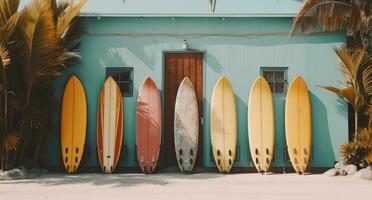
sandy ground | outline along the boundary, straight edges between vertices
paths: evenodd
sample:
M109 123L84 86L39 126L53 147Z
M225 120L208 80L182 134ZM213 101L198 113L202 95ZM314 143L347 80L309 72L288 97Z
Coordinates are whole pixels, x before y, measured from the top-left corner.
M248 174L233 174L227 175L207 173L187 175L171 173L165 173L163 174L150 175L136 174L115 174L111 175L97 174L83 174L75 175L53 174L30 180L4 181L0 181L0 200L15 200L19 199L36 200L41 200L48 199L52 200L67 199L71 200L96 199L124 199L128 200L139 199L143 200L150 199L172 200L219 199L231 200L234 199L261 200L265 199L306 200L328 200L335 199L339 200L346 199L350 200L355 199L371 199L372 181L358 179L351 177L329 177L322 175L306 175L302 176L295 174L276 174L270 175Z

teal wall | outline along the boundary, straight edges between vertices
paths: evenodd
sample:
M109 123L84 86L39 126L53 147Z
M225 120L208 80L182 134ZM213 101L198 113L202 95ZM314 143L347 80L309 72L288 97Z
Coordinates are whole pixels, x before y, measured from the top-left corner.
M147 0L89 0L86 5L81 11L80 15L99 16L148 16L152 15L161 16L167 15L168 16L193 16L197 15L204 16L238 15L253 16L295 16L303 3L299 1L291 0L217 0L215 11L214 13L211 12L209 0L157 0L155 1ZM21 0L20 8L22 8L28 3L32 0Z
M290 82L297 75L302 75L308 85L311 95L313 118L313 160L310 166L317 167L330 167L339 156L339 146L348 140L347 106L339 103L339 99L333 94L316 86L321 85L333 85L338 86L341 78L337 65L337 59L331 48L344 43L347 37L343 33L328 35L296 36L288 39L286 34L290 29L292 18L174 18L86 18L87 34L83 37L81 49L81 63L55 82L56 94L61 100L64 85L71 74L77 74L82 81L86 89L88 104L88 114L87 147L82 165L86 167L98 167L96 147L96 117L98 98L98 94L105 78L105 67L121 67L125 66L134 67L134 96L124 98L125 121L124 126L124 144L128 146L128 157L120 161L119 166L137 166L134 156L135 138L135 114L136 98L140 84L148 75L153 78L163 96L163 50L181 50L183 40L187 39L190 48L205 50L204 59L204 148L202 152L204 157L204 166L213 168L214 164L210 157L210 129L209 124L210 102L213 88L218 78L222 75L226 75L230 80L236 95L236 99L238 118L238 144L240 148L239 155L240 159L234 164L239 167L254 166L249 159L247 129L247 104L249 91L254 81L260 74L260 67L288 67L288 78ZM283 153L285 141L284 122L284 114L285 96L275 96L276 134L276 155L274 166L289 166L288 162L283 161ZM47 143L47 165L51 167L62 167L59 142L59 124Z

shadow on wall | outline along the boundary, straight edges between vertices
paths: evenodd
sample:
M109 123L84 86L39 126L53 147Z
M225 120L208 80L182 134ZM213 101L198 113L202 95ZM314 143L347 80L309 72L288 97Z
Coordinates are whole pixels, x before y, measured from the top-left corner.
M220 74L222 73L223 68L219 61L217 59L213 54L206 52L204 57L204 63L209 66L209 68L213 70L215 73Z
M277 96L273 95L273 98L275 113L274 112L275 118L275 154L274 156L272 165L275 166L280 167L287 166L287 167L291 166L289 162L285 160L286 156L284 155L285 151L286 140L285 131L285 107L286 97L284 96Z
M314 93L310 92L311 103L312 109L312 131L313 135L312 140L312 149L313 153L312 157L312 161L309 166L316 167L330 167L334 165L335 160L335 156L333 148L332 141L328 124L328 116L326 107L323 103ZM315 144L317 148L314 148Z
M105 57L101 60L102 67L118 67L127 66L127 64L124 58L123 57L124 52L122 52L117 48L111 47L106 48L102 48L102 50L107 52Z
M247 109L248 111L247 103L247 99L242 100L239 96L235 95L236 104L237 116L237 129L238 139L237 144L240 150L236 152L240 154L239 155L237 154L239 160L237 160L234 164L234 166L252 166L253 162L249 162L250 155L249 154L248 137L247 116Z

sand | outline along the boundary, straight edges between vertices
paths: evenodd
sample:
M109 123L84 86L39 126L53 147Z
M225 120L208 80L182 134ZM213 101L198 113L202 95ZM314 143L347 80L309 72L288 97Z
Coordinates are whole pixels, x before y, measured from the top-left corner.
M364 180L346 176L329 177L324 175L306 175L302 176L295 174L276 174L270 175L248 174L233 174L227 175L208 173L187 175L172 173L164 173L160 174L149 175L137 174L115 174L111 175L97 174L81 174L77 175L55 174L51 174L45 175L36 179L18 180L11 180L0 181L0 200L15 200L19 199L36 200L50 199L52 200L67 199L71 200L96 199L124 199L128 200L139 199L143 200L150 199L172 200L219 199L231 200L235 199L270 200L280 199L291 200L314 200L371 199L370 194L372 190L372 181Z

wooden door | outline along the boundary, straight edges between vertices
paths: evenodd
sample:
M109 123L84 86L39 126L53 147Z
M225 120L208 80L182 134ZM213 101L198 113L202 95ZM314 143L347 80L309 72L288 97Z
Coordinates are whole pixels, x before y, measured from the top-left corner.
M175 153L174 138L174 113L175 101L178 89L179 86L184 77L189 77L194 86L198 102L199 118L203 117L203 53L165 53L165 62L164 97L164 157L165 167L177 166L177 162ZM195 166L202 166L203 154L203 125L199 121L199 134L198 151Z

